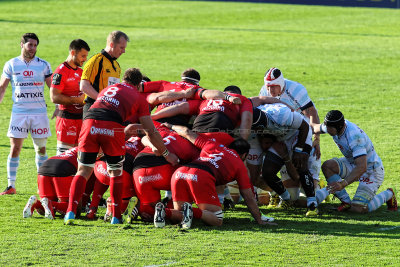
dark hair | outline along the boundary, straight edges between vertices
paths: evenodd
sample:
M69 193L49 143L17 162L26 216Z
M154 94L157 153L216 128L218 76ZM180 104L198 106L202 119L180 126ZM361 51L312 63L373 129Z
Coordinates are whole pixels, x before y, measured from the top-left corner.
M90 47L89 46L84 40L80 39L75 39L70 43L69 48L70 51L73 50L78 52L79 51L82 49L84 49L88 51L90 51Z
M143 82L150 82L151 80L148 76L144 75L143 74L142 81Z
M241 138L237 138L227 147L234 150L240 155L242 155L248 153L250 149L250 145L245 139Z
M119 43L120 39L123 38L127 41L129 41L129 38L124 32L120 31L114 31L110 33L107 38L107 43Z
M139 85L141 82L143 77L142 74L138 68L130 68L126 70L123 77L123 81L124 81L135 86Z
M39 44L39 39L35 33L25 33L21 38L21 42L24 43L24 44L28 42L28 39L33 39L37 41L37 44Z
M236 94L242 95L241 89L238 86L232 85L228 86L224 89L224 92L228 92Z
M190 69L185 70L181 75L182 80L192 84L194 84L198 85L200 80L200 76L199 72L192 68L188 68Z
M257 136L259 140L262 140L264 138L268 138L272 140L274 142L278 141L277 140L277 137L271 134L263 133L262 134L258 134Z
M336 128L336 129L338 132L339 133L344 126L345 121L344 118L343 114L338 110L330 110L326 115L324 120L324 124L327 126Z

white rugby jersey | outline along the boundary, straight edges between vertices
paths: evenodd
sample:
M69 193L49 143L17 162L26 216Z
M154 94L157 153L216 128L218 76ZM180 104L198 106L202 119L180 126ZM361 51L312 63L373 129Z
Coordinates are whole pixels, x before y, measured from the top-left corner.
M278 104L266 104L258 106L257 109L259 109L266 114L267 118L268 118L267 125L264 125L263 133L271 134L277 137L278 141L284 141L289 139L297 133L298 129L302 123L304 117L300 113L296 112L292 112L286 105L277 103Z
M13 105L12 110L13 113L26 114L34 114L47 113L47 110L44 95L44 91L45 79L53 74L49 63L37 57L28 63L27 63L20 57L15 57L7 62L4 67L2 75L11 80Z
M291 106L295 111L300 112L310 106L312 101L309 96L307 91L305 87L299 83L286 79L284 79L285 83L284 90L280 96L276 97L285 103ZM265 85L263 85L260 91L259 96L266 96L271 97L271 96Z
M342 153L351 164L354 164L354 160L358 157L366 155L367 159L367 170L369 170L383 166L380 158L377 154L371 141L365 132L361 129L355 124L345 120L345 130L342 135L338 136L333 136L334 141Z

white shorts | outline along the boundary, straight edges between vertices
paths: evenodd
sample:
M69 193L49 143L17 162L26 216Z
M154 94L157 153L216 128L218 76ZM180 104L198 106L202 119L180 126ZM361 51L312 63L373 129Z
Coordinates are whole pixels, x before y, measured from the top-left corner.
M246 160L249 164L256 165L262 165L264 153L262 149L256 134L255 135L254 133L249 136L248 141L250 145L250 148L249 153Z
M374 169L368 170L359 178L359 184L357 188L356 192L353 198L352 203L360 205L368 205L368 204L376 194L379 188L382 184L384 179L384 170L383 165L379 167ZM352 170L354 169L355 165L348 162L346 158L342 157L343 158L333 158L337 163L339 167L339 176L343 179L347 178Z
M49 124L49 120L46 114L36 114L32 115L20 114L12 113L11 115L9 127L8 131L7 136L13 138L27 138L30 131L32 138L46 138L52 135L51 134Z

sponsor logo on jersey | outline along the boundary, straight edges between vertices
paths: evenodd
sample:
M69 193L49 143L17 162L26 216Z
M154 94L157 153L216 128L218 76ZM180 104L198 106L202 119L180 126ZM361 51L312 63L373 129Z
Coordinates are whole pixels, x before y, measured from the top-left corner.
M56 73L53 75L52 84L57 85L59 85L61 83L62 75L58 73Z
M67 136L77 136L77 128L75 126L71 126L68 130L67 132Z
M101 174L102 174L107 177L109 177L109 175L107 169L104 168L102 164L98 164L96 168L96 171Z
M19 86L23 87L26 86L42 86L45 84L42 82L16 82L15 81L14 86Z
M225 153L221 152L217 154L209 154L209 157L200 157L198 158L202 161L205 161L211 163L214 167L218 169L219 167L218 163L216 162L222 159L221 155L222 157L224 154Z
M159 174L154 174L156 175L143 176L139 176L139 183L141 184L149 182L161 180L162 178L163 177Z
M40 134L38 135L47 134L49 132L49 128L40 128L36 129L31 129L31 134Z
M23 76L28 77L32 77L34 75L33 71L29 71L27 70L23 72Z
M11 131L16 132L24 132L22 133L28 132L28 129L23 127L13 126L11 125L10 127Z
M189 180L197 182L198 180L198 176L195 174L183 173L179 171L175 174L175 179L178 180L178 179Z
M114 137L114 130L109 129L105 128L99 128L92 126L90 130L90 132L92 135L96 135L98 134L103 135L107 135L113 137Z
M43 94L42 92L26 93L17 93L16 91L15 96L17 98L43 98Z
M100 98L100 100L111 104L117 107L118 107L120 103L119 100L116 99L111 97L108 97L104 95Z

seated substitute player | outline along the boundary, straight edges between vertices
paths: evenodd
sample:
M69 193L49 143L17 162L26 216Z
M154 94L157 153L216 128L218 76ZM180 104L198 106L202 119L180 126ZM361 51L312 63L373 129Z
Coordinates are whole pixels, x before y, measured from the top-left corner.
M122 179L123 187L121 211L129 219L133 219L129 217L134 207L130 205L132 201L132 197L136 196L132 175L134 160L138 153L144 149L139 137L132 137L125 142L126 152L123 164L123 170ZM86 218L93 220L96 219L96 215L97 209L104 194L110 186L110 176L107 171L106 158L104 157L95 162L94 173L96 177L93 194L88 213L86 214ZM105 221L111 220L112 211L107 208L107 211L105 217Z
M123 79L123 83L112 85L101 91L96 100L88 111L84 119L79 140L78 153L79 164L77 173L72 182L69 203L67 213L64 220L66 224L72 224L75 218L76 207L82 195L82 188L84 188L87 180L92 173L98 151L101 147L106 157L107 165L107 169L110 174L110 191L112 203L112 209L113 217L110 223L115 224L122 223L122 219L120 207L122 199L122 170L125 152L125 136L123 123L136 113L146 134L154 145L171 164L176 165L178 160L175 154L171 153L166 149L162 139L158 132L155 128L149 115L149 108L147 103L137 90L142 80L142 75L139 69L131 68L125 72Z
M311 148L311 136L312 132L308 123L304 120L303 116L299 113L291 111L286 105L280 104L268 105L270 104L259 105L259 98L251 98L255 107L253 111L254 116L253 121L253 129L261 133L271 134L277 137L277 141L284 142L286 146L292 161L297 170L301 184L305 192L307 199L307 211L306 216L313 216L318 214L317 203L314 188L313 179L308 169L308 159ZM285 189L281 180L277 175L279 171L285 164L284 160L272 146L266 153L263 161L262 170L262 176L264 180L273 190L279 194L282 200L281 206L286 209L292 205L292 201L290 201L290 193ZM251 142L253 153L258 154L261 158L262 152L258 142Z
M377 154L371 141L365 132L355 124L345 119L342 113L338 110L332 110L327 113L323 124L316 124L312 125L315 133L328 133L333 139L344 156L341 158L335 158L325 161L322 166L323 173L327 180L328 187L317 191L317 198L320 203L331 193L338 197L342 203L338 208L338 212L348 210L358 213L364 213L371 212L379 208L385 201L389 210L393 211L397 211L397 202L395 190L390 188L376 195L376 194L384 179L384 168L381 159ZM359 184L352 201L345 188L350 184L359 180Z
M77 146L79 134L82 124L82 113L83 101L85 96L79 89L82 72L81 67L86 60L90 49L88 44L84 40L76 39L69 44L69 54L65 62L62 63L54 72L52 78L52 82L50 90L50 97L53 103L58 104L58 110L56 123L57 143L57 154L60 154L73 147Z
M59 155L50 158L42 164L38 171L38 190L41 201L39 201L35 195L30 197L23 211L23 217L27 218L31 217L35 209L40 214L50 219L54 219L55 211L65 215L68 205L70 186L73 178L77 170L77 164L78 166L77 157L78 149L75 147Z
M223 214L216 190L216 185L223 185L235 180L238 182L241 194L251 214L258 224L265 224L273 219L261 215L259 211L247 170L243 162L247 156L249 148L249 144L243 138L238 138L229 145L229 148L204 136L200 136L196 133L183 126L168 125L180 135L186 138L201 150L199 158L192 162L178 168L172 176L171 185L174 205L174 209L165 208L162 202L157 203L154 218L154 223L156 227L164 227L166 217L176 223L181 222L182 228L190 228L191 226L193 217L202 220L207 224L217 226L222 225L223 218ZM190 202L195 202L199 208L192 208Z

